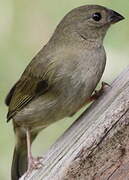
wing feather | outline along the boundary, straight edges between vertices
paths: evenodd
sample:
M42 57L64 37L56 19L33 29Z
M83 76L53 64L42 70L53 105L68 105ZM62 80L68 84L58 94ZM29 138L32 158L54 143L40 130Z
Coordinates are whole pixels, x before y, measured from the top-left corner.
M6 104L9 105L9 111L7 115L7 121L8 121L19 111L23 108L31 101L36 97L42 95L40 94L44 94L48 89L48 84L46 80L42 80L38 78L32 76L28 76L24 78L21 78L12 89L7 96L6 100Z

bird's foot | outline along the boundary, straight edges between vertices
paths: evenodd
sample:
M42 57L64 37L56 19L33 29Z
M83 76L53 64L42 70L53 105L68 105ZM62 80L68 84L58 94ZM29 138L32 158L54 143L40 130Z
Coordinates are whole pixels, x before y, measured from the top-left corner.
M95 90L92 96L87 99L86 99L85 103L80 106L75 112L70 115L70 118L72 116L78 111L85 105L92 102L93 101L98 99L104 92L107 87L111 87L108 83L104 82L102 82L101 88L99 90Z
M43 165L42 160L44 159L41 157L36 157L38 158L31 157L30 161L28 165L28 169L33 169L31 170L36 169L38 169L42 167Z
M28 168L25 176L25 180L34 169L41 169L39 168L43 167L43 162L42 164L43 158L44 157L40 157L34 158L35 157L30 157L28 161Z
M107 87L111 87L108 83L104 82L102 82L101 88L99 90L95 90L94 94L91 96L91 99L94 100L98 99L104 92Z

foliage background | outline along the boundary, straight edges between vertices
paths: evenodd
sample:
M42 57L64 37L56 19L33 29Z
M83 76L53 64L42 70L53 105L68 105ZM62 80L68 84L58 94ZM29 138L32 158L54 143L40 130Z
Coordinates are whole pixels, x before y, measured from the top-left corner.
M60 20L67 12L73 8L81 5L90 4L98 4L106 6L115 10L119 12L125 16L126 20L115 25L111 28L106 37L104 42L108 57L106 69L103 78L103 80L109 83L129 64L129 0L120 1L122 0L75 0L49 0L45 1L41 0L33 1L35 0L0 0L0 110L0 177L1 180L5 180L10 179L10 169L14 145L15 140L11 123L6 124L6 117L7 109L4 104L4 99L11 86L16 82L26 66L43 45L47 42L56 26ZM33 150L35 155L40 154L47 150L50 146L70 125L76 117L64 120L52 125L48 128L43 131L34 143Z

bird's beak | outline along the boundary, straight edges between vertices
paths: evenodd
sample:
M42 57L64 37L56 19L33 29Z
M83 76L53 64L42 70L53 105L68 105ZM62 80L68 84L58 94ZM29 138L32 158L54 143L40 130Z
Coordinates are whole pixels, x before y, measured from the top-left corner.
M112 24L116 23L124 19L125 19L122 15L112 10L110 10L109 15L109 22Z

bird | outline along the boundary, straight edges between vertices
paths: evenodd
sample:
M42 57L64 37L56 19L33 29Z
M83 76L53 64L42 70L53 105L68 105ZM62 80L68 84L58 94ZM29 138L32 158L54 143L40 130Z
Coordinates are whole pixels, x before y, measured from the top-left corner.
M31 147L32 143L40 131L46 128L51 124L66 117L70 117L77 112L80 108L86 104L92 99L94 91L101 78L105 68L106 62L106 55L103 43L104 38L110 26L124 19L122 15L106 7L98 5L84 5L74 9L67 13L58 25L50 39L46 44L36 55L28 65L19 79L14 85L6 97L5 102L8 107L7 122L12 119L12 122L16 139L16 143L12 162L11 173L11 180L17 180L26 172L30 173L32 169L37 168L41 165L39 158L34 158L31 151Z

